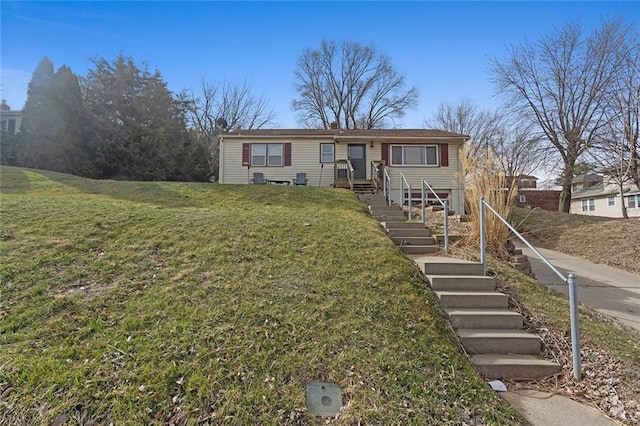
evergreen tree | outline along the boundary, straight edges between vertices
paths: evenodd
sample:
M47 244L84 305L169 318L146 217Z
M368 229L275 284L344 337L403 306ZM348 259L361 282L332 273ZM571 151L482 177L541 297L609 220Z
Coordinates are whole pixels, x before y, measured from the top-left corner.
M199 153L199 146L190 143L185 125L185 112L183 104L168 88L159 71L150 71L146 65L141 69L134 63L133 59L120 54L112 64L102 58L93 61L95 69L89 71L83 83L85 98L91 121L90 149L95 152L92 174L98 178L137 180L206 180L208 176L198 171L207 168L208 155Z
M35 70L29 86L28 96L23 113L21 131L18 136L17 153L17 161L19 165L29 167L82 175L86 174L86 151L84 145L84 136L85 116L82 98L78 80L69 67L63 65L54 75L52 62L48 58L44 58Z

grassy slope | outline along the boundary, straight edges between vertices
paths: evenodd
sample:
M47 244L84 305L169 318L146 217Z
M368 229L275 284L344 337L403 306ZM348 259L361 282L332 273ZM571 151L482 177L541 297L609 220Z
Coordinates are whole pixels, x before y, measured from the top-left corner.
M517 224L531 242L541 247L556 250L584 258L596 263L607 264L621 269L640 274L640 241L637 237L640 233L640 222L639 218L623 219L577 215L539 210L515 209L512 214L513 222Z
M239 423L320 423L306 412L304 388L311 381L331 381L341 385L345 409L337 423L415 424L460 423L469 416L505 424L518 421L516 413L492 394L458 350L456 341L414 268L395 248L350 192L330 189L91 181L53 173L3 167L1 176L0 273L0 391L14 388L0 403L0 423L25 424L50 423L64 413L80 422L144 424L168 422L194 424L200 421Z

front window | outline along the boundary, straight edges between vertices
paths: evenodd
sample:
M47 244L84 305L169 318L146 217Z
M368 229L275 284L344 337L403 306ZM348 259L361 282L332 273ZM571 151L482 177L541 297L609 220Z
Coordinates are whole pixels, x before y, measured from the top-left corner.
M320 144L320 162L323 163L330 163L334 162L334 144L330 143L324 143Z
M251 144L251 166L283 166L283 144Z
M634 195L632 195L628 197L628 208L636 208L637 204L636 203L636 196Z
M608 199L608 206L615 206L615 196L609 196Z
M391 166L438 166L438 147L435 145L396 145L391 147Z
M595 211L595 199L591 198L592 199L583 199L581 202L582 212L593 211Z

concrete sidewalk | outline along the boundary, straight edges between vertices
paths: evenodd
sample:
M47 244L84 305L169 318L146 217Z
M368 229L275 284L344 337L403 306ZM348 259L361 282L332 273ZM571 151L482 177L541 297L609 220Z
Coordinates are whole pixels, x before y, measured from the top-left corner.
M596 264L577 257L545 249L535 248L566 277L570 273L576 274L577 280L579 302L612 317L633 328L640 330L640 276L605 265ZM542 392L521 390L514 392L507 392L499 394L506 400L533 426L562 426L571 424L582 425L616 425L620 424L590 406L559 395L546 394ZM516 243L516 247L520 248L528 257L537 281L563 294L568 296L568 286L531 250L521 243Z
M593 425L604 426L615 426L620 424L605 415L596 409L582 403L577 402L563 396L532 390L520 390L513 392L503 392L498 394L511 405L533 426L561 426L574 425L589 426Z
M640 331L640 275L633 274L607 265L595 264L586 260L573 256L546 249L535 248L566 277L570 273L574 273L577 278L578 298L579 302L617 319L621 322ZM521 248L524 254L528 256L533 271L538 282L568 296L568 286L526 246L516 243L516 247Z

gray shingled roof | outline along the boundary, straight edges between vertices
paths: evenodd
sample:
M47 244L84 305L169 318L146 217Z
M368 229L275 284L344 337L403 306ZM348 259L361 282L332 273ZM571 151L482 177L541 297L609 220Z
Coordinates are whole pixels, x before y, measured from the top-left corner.
M234 131L223 135L224 136L328 136L351 137L376 137L380 138L389 137L399 137L452 138L469 138L468 135L434 129L372 129L368 130L360 129L343 129L342 131L334 129L247 129Z

